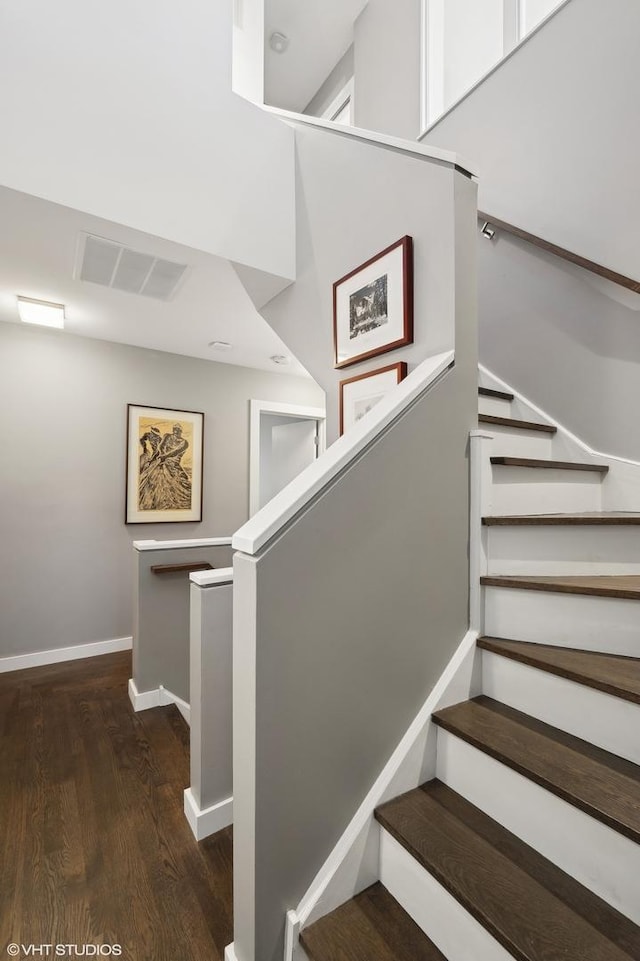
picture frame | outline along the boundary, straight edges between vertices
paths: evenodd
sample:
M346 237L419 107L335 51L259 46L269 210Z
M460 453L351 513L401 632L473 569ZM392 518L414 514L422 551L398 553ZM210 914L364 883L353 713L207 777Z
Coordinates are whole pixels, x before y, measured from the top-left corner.
M333 284L333 298L334 368L340 369L409 344L413 343L413 242L411 236L405 236Z
M407 375L408 368L406 362L399 362L385 367L357 375L340 382L340 436L352 427L381 400L390 389L402 381Z
M125 524L198 522L202 521L203 486L204 413L192 411L128 404L127 409L127 439Z

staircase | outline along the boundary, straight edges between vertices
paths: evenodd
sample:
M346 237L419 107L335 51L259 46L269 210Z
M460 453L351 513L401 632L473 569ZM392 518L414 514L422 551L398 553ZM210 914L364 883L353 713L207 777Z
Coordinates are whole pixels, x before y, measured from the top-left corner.
M302 931L299 939L311 961L618 961L640 960L640 649L639 631L640 565L635 528L640 524L640 514L601 512L601 490L609 469L606 464L567 458L552 425L513 417L514 396L492 388L480 388L480 423L491 431L491 514L482 518L487 572L482 578L485 634L476 643L482 662L482 695L433 714L437 735L436 779L377 808L380 837L379 882Z

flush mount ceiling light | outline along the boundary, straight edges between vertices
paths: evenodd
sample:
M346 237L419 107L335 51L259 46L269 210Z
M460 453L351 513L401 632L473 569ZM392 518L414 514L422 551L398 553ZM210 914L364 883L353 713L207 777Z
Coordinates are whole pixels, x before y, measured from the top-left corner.
M280 54L285 53L289 45L289 37L280 31L275 31L271 33L269 40L269 47L275 52Z
M272 362L278 365L290 365L290 358L286 355L272 355L270 358Z
M228 342L215 340L208 343L209 347L216 350L228 350L232 349L232 344Z
M64 312L64 305L34 299L17 295L17 298L19 315L22 322L60 329L64 328L65 315Z

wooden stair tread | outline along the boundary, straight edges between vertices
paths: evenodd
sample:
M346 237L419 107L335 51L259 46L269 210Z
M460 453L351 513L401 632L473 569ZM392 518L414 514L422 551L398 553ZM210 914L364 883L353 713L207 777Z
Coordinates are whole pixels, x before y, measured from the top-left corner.
M527 576L486 575L480 578L482 586L509 588L547 592L640 600L640 575Z
M640 843L640 767L485 696L481 696L433 714L435 723L621 833Z
M519 430L523 430L553 434L557 433L557 428L554 426L537 422L532 422L511 418L485 414L478 414L478 424L487 424L506 427Z
M510 515L489 516L483 517L482 522L484 526L613 526L640 525L640 513L626 512L585 512L581 513L567 514Z
M378 882L328 915L303 930L300 935L300 940L311 961L446 961L444 956L427 937L382 884Z
M588 651L486 636L478 639L479 648L514 660L620 698L640 704L640 658Z
M514 395L511 393L490 388L483 387L479 387L478 392L479 396L489 397L506 400L510 402L514 400Z
M375 814L379 822L519 961L627 961L640 958L640 928L441 782L433 781L382 806Z
M500 466L521 467L526 468L568 470L581 471L589 471L604 474L608 473L609 467L605 465L528 458L499 456L490 457L491 465Z

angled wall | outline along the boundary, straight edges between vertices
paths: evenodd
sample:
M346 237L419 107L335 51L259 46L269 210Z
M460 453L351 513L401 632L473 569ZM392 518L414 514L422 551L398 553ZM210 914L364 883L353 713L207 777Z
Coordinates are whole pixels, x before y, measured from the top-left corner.
M178 5L167 0L116 0L104 5L74 0L23 0L0 5L0 184L109 219L288 279L295 275L294 246L293 137L291 129L231 92L232 3L228 0L186 0Z

